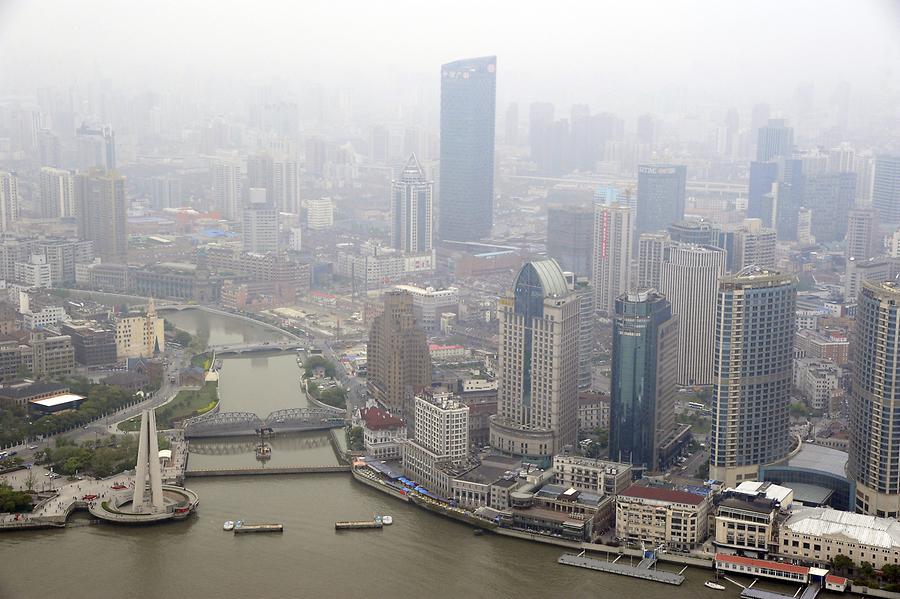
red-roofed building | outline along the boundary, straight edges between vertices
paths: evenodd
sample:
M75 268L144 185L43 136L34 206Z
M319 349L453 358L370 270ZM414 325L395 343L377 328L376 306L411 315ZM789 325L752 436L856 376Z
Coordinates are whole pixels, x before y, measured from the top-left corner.
M849 582L847 578L829 574L825 578L825 588L828 590L840 592L845 592Z
M786 563L757 559L722 553L717 553L715 557L715 566L718 571L731 572L748 576L759 576L781 580L805 583L810 582L810 568Z
M364 442L366 454L382 460L401 459L404 443L406 439L406 426L403 420L378 407L361 408L358 419L364 431Z
M633 484L616 497L616 533L618 538L631 542L644 542L655 547L661 544L674 549L689 550L698 547L708 536L707 520L711 507L710 497L672 488L648 486Z

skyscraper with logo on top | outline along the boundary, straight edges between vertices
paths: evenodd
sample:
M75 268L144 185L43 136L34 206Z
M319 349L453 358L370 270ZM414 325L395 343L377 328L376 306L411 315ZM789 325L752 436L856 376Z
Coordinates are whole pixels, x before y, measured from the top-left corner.
M480 239L490 235L493 223L493 183L496 75L496 56L460 60L443 65L441 71L440 177L439 212L439 232L441 240L468 241Z
M639 165L638 170L638 181L635 223L635 236L647 232L665 230L667 226L684 218L686 179L686 167L677 165Z

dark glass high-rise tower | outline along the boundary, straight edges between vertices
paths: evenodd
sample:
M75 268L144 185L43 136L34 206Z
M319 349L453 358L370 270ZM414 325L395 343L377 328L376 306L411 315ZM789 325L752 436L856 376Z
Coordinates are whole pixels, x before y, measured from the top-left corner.
M611 459L631 463L636 467L657 471L659 464L659 449L674 431L674 401L675 397L678 347L678 320L672 313L670 304L663 295L653 290L621 295L615 302L612 357L609 454Z
M441 72L441 101L439 207L439 235L442 240L469 241L487 237L492 229L496 72L496 56L460 60L443 65Z

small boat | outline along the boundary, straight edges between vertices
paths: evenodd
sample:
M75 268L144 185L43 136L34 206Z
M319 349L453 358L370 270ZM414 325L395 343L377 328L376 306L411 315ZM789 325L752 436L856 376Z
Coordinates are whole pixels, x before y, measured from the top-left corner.
M392 516L388 515L384 515L383 517L382 515L382 521L383 525L391 525L393 522Z
M225 531L229 531L233 530L235 526L235 522L230 520L224 522L223 526L223 530Z
M480 528L476 528L473 532L474 535L476 536L480 536L484 534L485 532L484 530Z
M239 529L243 527L243 521L241 520L239 520L234 523L234 529Z
M272 450L269 445L264 443L259 443L256 448L256 459L260 461L264 461L271 458Z
M704 582L704 586L715 590L725 590L726 586L722 585L715 581L709 580L708 580Z
M381 516L377 516L377 514L374 518L374 521L376 525L383 525L383 519Z

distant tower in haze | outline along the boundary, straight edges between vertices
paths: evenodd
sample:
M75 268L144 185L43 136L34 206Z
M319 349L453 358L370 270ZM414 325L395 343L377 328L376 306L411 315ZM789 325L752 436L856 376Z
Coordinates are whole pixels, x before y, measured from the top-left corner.
M581 277L591 277L593 238L593 208L585 206L557 205L547 207L547 223L546 246L547 254L556 260L565 271L570 271Z
M104 172L100 169L92 169L89 173L77 175L75 188L78 220L78 233L80 239L93 241L95 254L105 261L116 263L124 263L127 256L127 239L126 224L127 202L125 190L125 178L113 171Z
M638 183L635 222L635 234L665 230L667 226L684 218L686 179L686 167L675 165L639 165L638 170Z
M279 233L278 226L278 210L270 201L256 202L251 201L244 209L242 215L242 236L243 248L245 252L260 253L265 253L277 250ZM266 196L265 190L261 189L263 200ZM254 187L251 191L258 191Z
M760 219L765 227L771 227L774 221L773 216L774 208L771 202L772 185L778 180L778 165L774 162L754 162L750 164L747 217Z
M593 283L595 296L594 307L599 314L613 315L616 298L629 290L633 236L634 232L634 210L626 205L617 202L610 204L594 203Z
M758 133L757 150L757 154L756 158L757 162L771 162L778 158L790 158L793 153L794 136L793 135L793 128L787 126L785 120L781 119L769 119L767 125L759 129Z
M569 289L563 273L553 259L525 263L515 279L514 290L499 301L498 413L491 417L490 432L491 446L503 454L524 457L548 464L550 457L577 443L577 419L579 316L580 303L577 294Z
M875 209L857 208L849 211L847 218L847 230L845 240L845 259L853 258L859 261L865 261L879 253L877 249L878 222L879 214ZM847 298L851 301L855 298Z
M695 385L708 385L712 383L714 350L714 320L716 309L716 300L719 277L725 274L726 252L722 249L706 245L672 244L663 249L659 289L671 303L672 311L679 319L678 384L686 386Z
M75 175L73 171L49 167L42 167L40 172L41 214L42 218L70 218L76 215L75 193Z
M393 180L391 184L391 246L398 250L410 253L420 253L432 250L433 183L427 180L416 156L411 154L398 179Z
M508 105L505 117L505 132L504 141L507 145L516 146L519 142L519 113L518 104L514 102Z
M715 325L715 353L713 381L710 476L732 488L744 480L757 480L760 466L780 460L786 456L790 447L789 420L795 323L796 281L793 276L749 266L736 274L723 277L719 280Z
M441 71L440 177L439 211L440 240L468 241L480 239L490 235L493 223L493 186L496 74L496 56L460 60L443 65Z
M231 220L239 220L241 215L242 195L241 166L239 162L230 160L216 160L213 165L213 203L216 209L220 211L224 219Z
M10 230L19 217L19 210L20 202L18 186L18 177L16 172L12 172L0 171L0 232L4 232Z
M872 190L872 207L876 210L883 221L896 225L900 222L900 156L881 155L876 158L874 170L874 180Z
M613 322L613 338L611 382L609 454L611 459L630 463L639 468L654 471L660 468L660 449L675 430L674 409L678 347L678 319L672 313L669 302L654 289L621 295L616 301Z

